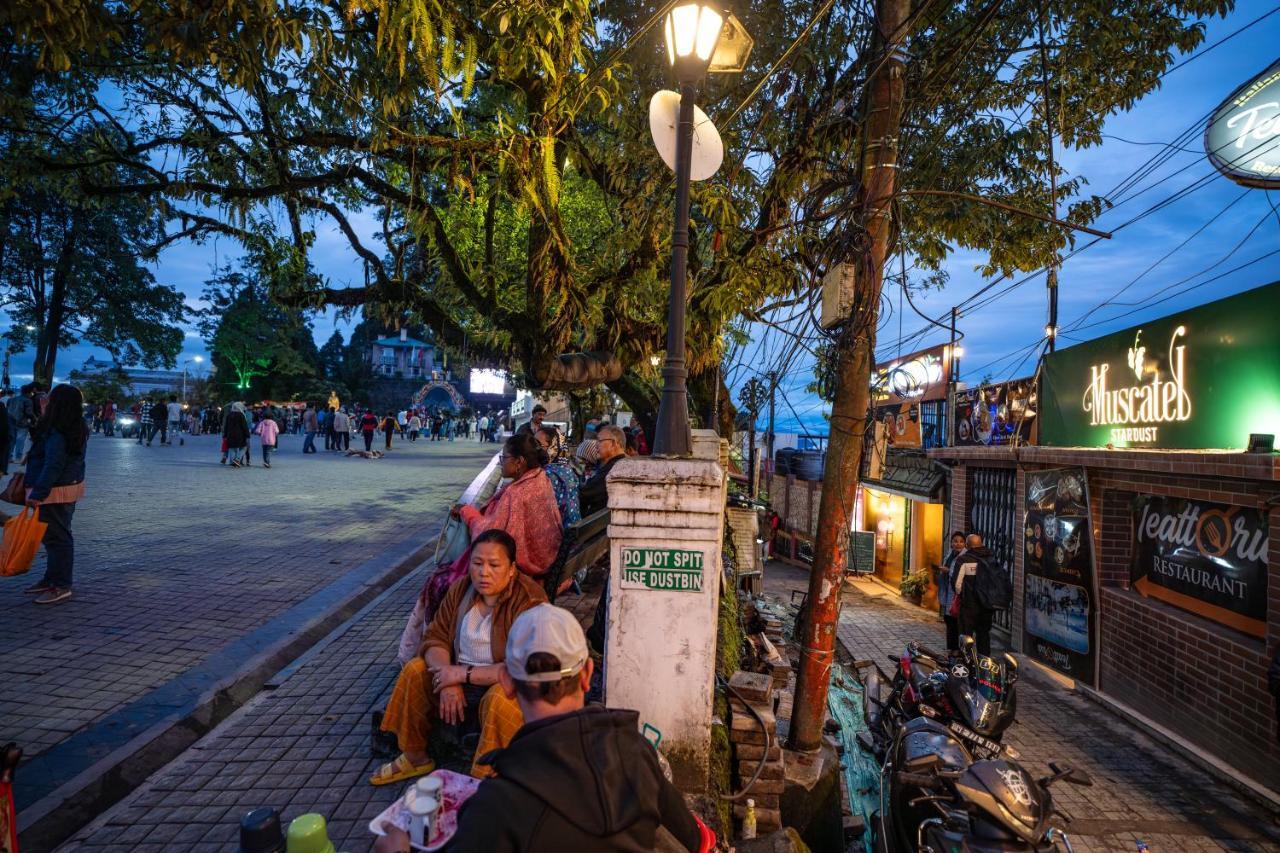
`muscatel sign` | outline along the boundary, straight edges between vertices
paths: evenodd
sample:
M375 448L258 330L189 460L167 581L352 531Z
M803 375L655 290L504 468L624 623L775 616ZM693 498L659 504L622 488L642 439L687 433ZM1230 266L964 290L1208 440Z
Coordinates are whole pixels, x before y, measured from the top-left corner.
M1140 496L1135 506L1135 548L1131 582L1140 593L1161 600L1255 636L1265 636L1266 628L1269 535L1266 517L1259 509L1166 497Z
M1127 365L1140 384L1113 389L1109 387L1110 364L1105 363L1092 365L1090 384L1082 400L1083 410L1091 415L1091 425L1120 425L1110 431L1114 443L1150 443L1158 440L1159 423L1190 420L1192 413L1192 402L1185 385L1186 365L1186 346L1178 343L1186 334L1185 326L1177 326L1167 348L1168 378L1162 380L1162 372L1154 361L1147 359L1145 346L1141 345L1141 329L1135 334L1134 344L1127 351Z
M1210 160L1219 171L1236 182L1251 187L1280 188L1280 62L1277 62L1238 89L1216 109L1206 128L1205 145Z
M1274 319L1280 315L1280 282L1248 291L1050 353L1044 358L1037 412L1038 443L1043 446L1244 450L1252 433L1280 435L1280 335L1276 334Z

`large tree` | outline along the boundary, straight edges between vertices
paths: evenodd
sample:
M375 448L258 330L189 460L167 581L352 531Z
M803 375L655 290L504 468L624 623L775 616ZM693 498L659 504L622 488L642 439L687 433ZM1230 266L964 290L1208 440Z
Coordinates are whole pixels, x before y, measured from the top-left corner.
M209 306L200 312L198 326L213 357L220 394L226 399L269 398L289 399L296 383L314 375L319 358L309 324L299 311L282 308L268 299L266 287L251 265L246 271L227 265L218 269L205 285L203 297Z

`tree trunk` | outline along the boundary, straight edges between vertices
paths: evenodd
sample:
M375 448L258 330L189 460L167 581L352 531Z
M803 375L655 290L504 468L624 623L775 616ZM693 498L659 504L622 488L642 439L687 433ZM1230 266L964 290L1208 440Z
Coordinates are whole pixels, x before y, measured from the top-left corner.
M811 751L820 748L852 518L861 465L883 269L890 245L890 223L903 92L901 44L905 41L910 0L877 0L878 42L886 54L869 83L869 102L862 132L865 141L859 197L860 221L867 230L867 248L857 260L857 293L852 317L847 321L838 346L835 395L806 614L802 630L800 663L790 735L792 749Z
M39 332L40 344L33 370L35 381L50 387L54 378L61 331L66 315L66 301L72 264L78 247L79 234L82 229L84 213L77 211L73 215L54 269L53 278L47 305L47 312Z
M647 382L630 371L607 383L607 387L623 401L631 410L634 418L644 432L649 446L652 447L659 403L659 398L655 389Z

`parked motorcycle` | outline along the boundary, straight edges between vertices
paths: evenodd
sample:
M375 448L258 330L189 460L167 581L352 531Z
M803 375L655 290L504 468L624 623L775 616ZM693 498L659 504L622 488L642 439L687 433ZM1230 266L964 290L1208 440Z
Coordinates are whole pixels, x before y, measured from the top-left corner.
M1082 785L1093 784L1086 773L1050 763L1053 774L1036 780L1016 762L1000 759L974 759L965 744L954 733L935 719L919 717L904 722L882 767L880 805L872 818L873 845L877 853L1012 853L1056 851L1059 844L1071 853L1070 839L1054 822L1054 815L1066 816L1055 810L1049 788L1059 780Z
M1005 654L1002 661L977 654L973 637L963 636L958 656L950 658L910 641L899 658L889 658L897 666L891 679L874 662L862 675L864 690L864 710L869 732L869 742L862 744L882 762L900 727L908 721L922 717L937 721L965 741L971 751L983 758L1018 757L1016 751L1001 744L1002 736L1015 719L1018 664L1011 655Z

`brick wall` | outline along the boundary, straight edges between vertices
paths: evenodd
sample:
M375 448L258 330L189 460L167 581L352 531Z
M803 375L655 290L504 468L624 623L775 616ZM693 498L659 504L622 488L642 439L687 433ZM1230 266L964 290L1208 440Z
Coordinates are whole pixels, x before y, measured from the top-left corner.
M1280 508L1272 510L1267 502L1280 494L1275 458L1240 454L1119 453L1073 449L1021 448L1019 452L1018 504L1023 505L1027 471L1074 464L1086 466L1099 586L1100 688L1274 790L1280 791L1280 747L1276 744L1273 704L1265 682L1266 667L1280 642ZM1129 589L1133 537L1132 500L1140 493L1257 507L1269 512L1268 634L1264 640L1249 637L1212 621L1140 595ZM967 466L989 465L1003 457L988 453L956 460L953 472L952 511L955 519L967 518ZM1023 535L1019 524L1015 576L1014 646L1021 651L1023 584ZM957 454L950 448L934 455Z

